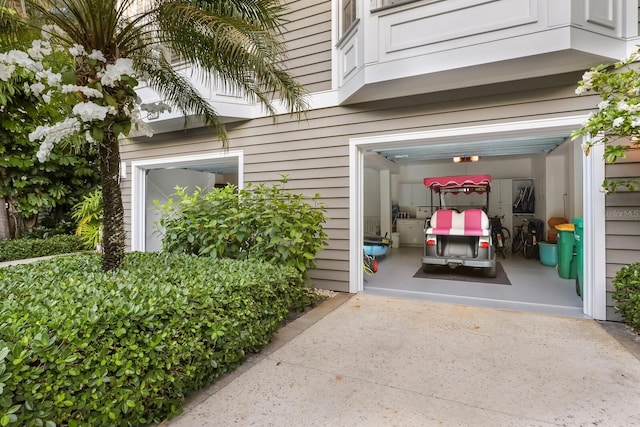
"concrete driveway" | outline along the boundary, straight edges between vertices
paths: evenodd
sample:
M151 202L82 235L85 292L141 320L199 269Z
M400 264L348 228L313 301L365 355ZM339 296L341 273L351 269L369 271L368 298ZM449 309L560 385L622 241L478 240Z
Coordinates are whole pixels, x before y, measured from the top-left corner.
M596 321L367 295L338 295L281 329L270 345L235 372L190 399L184 414L164 424L172 427L199 426L516 426L640 426L640 360L610 335Z

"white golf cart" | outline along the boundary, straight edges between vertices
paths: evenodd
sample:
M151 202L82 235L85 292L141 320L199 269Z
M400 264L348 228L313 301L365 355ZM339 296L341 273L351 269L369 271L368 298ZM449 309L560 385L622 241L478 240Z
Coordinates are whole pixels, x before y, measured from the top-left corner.
M422 260L422 268L425 273L430 272L438 266L448 266L453 269L460 266L481 268L486 277L496 277L496 258L491 236L490 222L486 213L488 208L488 194L490 190L491 175L464 175L429 178L424 178L424 185L440 198L440 206L425 224L425 239ZM464 195L479 194L485 196L484 206L478 207L465 204ZM455 195L456 201L453 205L447 202L447 195Z

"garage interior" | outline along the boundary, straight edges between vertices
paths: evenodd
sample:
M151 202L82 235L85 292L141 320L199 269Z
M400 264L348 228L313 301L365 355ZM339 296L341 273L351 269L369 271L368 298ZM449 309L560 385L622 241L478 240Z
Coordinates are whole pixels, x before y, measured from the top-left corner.
M575 279L564 279L559 276L556 267L544 265L538 257L526 259L522 253L514 254L509 250L497 257L511 285L496 284L474 279L479 276L477 271L458 268L445 272L447 279L414 277L421 268L425 221L438 208L438 197L424 187L423 180L428 177L487 174L493 176L488 211L488 216L503 215L502 224L513 233L514 227L536 217L545 223L544 240L555 239L547 223L550 218L566 218L569 223L573 217L582 216L582 152L578 143L573 142L565 135L537 137L469 141L462 143L423 145L394 145L371 148L365 151L362 225L365 235L386 235L396 240L385 255L378 258L378 272L365 276L364 292L384 295L577 317L584 317L582 299L577 293ZM532 188L535 200L529 213L514 209L514 204L523 188ZM459 205L463 208L484 206L486 195L458 195ZM386 216L391 211L391 233L385 230Z

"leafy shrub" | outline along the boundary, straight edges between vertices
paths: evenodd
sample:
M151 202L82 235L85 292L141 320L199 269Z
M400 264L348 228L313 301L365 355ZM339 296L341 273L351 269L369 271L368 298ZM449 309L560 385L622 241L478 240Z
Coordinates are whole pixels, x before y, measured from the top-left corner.
M278 267L266 263L204 258L164 253L127 253L122 269L114 272L103 272L98 254L86 254L0 269L0 386L0 424L12 423L21 426L54 425L132 426L158 422L179 412L185 395L206 385L241 362L247 352L257 350L268 342L272 334L284 320L294 299L306 292L301 273L295 269Z
M618 271L613 281L616 290L613 295L613 298L616 302L616 307L628 325L640 334L640 262L636 262L625 266Z
M311 199L284 190L280 184L269 187L261 185L240 190L231 185L205 193L197 189L191 196L182 188L177 188L176 201L172 198L162 207L163 213L160 223L163 233L163 249L170 252L239 259L254 258L292 266L304 273L310 268L315 268L315 256L327 243L327 236L322 227L325 220L323 206L309 204L318 197Z
M102 202L102 192L99 188L84 196L82 201L75 205L72 210L72 218L77 222L76 235L80 237L87 245L96 249L101 242L103 233Z
M54 222L45 218L40 225L38 225L30 229L24 231L20 238L29 238L33 239L38 238L49 238L58 235L67 235L73 233L75 227L74 226L73 222L61 219Z
M39 239L25 238L4 241L0 241L0 261L8 261L32 258L53 255L70 253L87 250L88 248L79 237L69 235L56 235L51 237Z

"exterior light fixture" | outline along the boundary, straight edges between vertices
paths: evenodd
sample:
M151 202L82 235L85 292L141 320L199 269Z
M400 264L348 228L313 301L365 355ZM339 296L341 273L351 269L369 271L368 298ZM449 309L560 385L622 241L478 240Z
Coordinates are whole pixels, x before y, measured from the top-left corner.
M456 163L472 162L476 162L479 160L479 156L475 155L473 156L459 156L453 157L453 162Z

